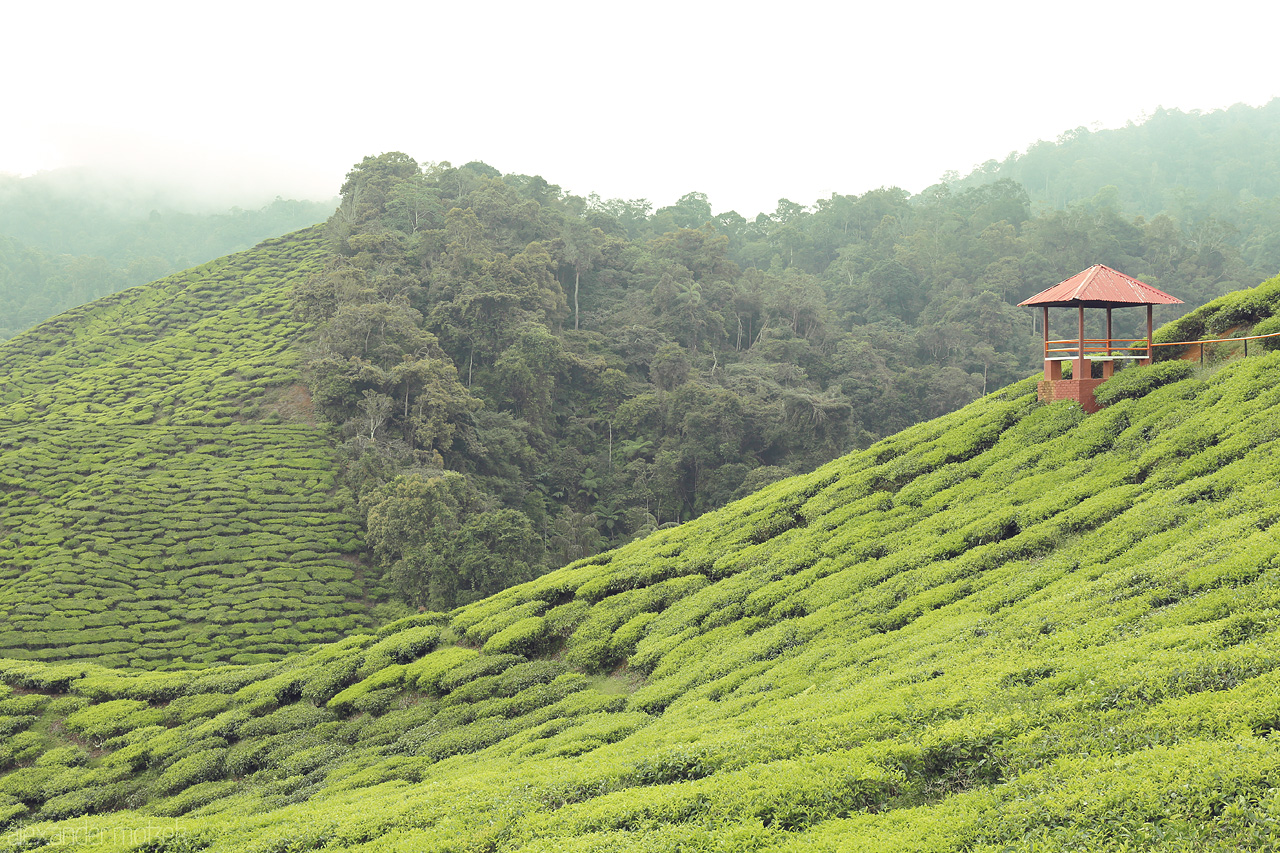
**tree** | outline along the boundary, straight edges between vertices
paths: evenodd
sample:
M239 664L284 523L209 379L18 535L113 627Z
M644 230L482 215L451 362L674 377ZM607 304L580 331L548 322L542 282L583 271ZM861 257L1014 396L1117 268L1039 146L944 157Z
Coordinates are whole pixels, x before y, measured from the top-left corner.
M666 343L659 348L654 357L650 367L650 379L662 390L672 390L681 385L688 379L690 368L688 355L683 347L675 343Z
M607 238L599 228L591 228L579 220L569 219L566 223L561 235L565 260L572 267L574 275L573 300L574 330L579 329L579 288L582 275L592 270L603 258L602 248Z
M444 472L438 476L404 475L366 497L368 539L394 588L413 606L446 611L532 577L539 559L537 541L527 517L515 510L489 507L460 473Z
M698 192L689 192L684 195L673 205L658 209L654 215L659 224L659 231L679 229L699 229L712 219L712 209L706 194ZM664 228L664 219L667 224Z
M364 389L363 396L358 405L363 416L363 424L368 430L367 438L371 441L375 440L378 432L394 409L395 401L386 395L380 394L370 389Z
M348 173L341 189L341 200L334 222L343 226L338 232L338 238L342 240L360 226L380 219L386 211L388 202L393 199L395 190L398 185L421 177L421 170L414 159L400 152L389 152L379 155L366 157Z
M594 513L580 513L566 506L552 523L549 546L555 565L560 566L594 555L603 548L605 541L597 526L598 518Z

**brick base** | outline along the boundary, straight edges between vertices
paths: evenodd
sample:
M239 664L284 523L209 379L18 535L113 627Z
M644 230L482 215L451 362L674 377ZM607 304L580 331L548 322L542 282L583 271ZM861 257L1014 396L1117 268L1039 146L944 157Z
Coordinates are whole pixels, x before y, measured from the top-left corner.
M1101 407L1096 403L1093 392L1105 379L1076 379L1042 380L1038 385L1039 398L1041 402L1051 403L1066 400L1077 402L1088 413L1099 411Z

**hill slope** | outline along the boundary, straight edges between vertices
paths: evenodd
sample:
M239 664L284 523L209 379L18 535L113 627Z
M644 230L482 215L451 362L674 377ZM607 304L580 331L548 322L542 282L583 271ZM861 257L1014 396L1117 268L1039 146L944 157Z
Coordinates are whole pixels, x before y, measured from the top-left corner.
M1131 121L1123 128L1091 131L1083 126L1067 131L1054 142L1037 141L1024 154L1012 153L1001 162L989 161L963 180L970 185L1007 177L1024 185L1033 202L1059 207L1089 199L1102 187L1111 185L1126 209L1151 217L1201 203L1223 209L1280 195L1280 163L1275 146L1280 134L1280 99L1274 99L1258 108L1242 104L1208 112L1161 109L1137 123Z
M69 312L0 346L0 656L51 660L94 658L105 664L148 668L232 660L247 662L280 656L308 643L331 641L370 623L350 553L359 548L358 526L341 512L333 496L333 451L324 432L306 420L305 391L297 384L295 343L302 328L286 311L291 285L315 270L325 254L319 229L310 229Z
M326 219L333 204L278 199L260 209L233 208L222 213L192 212L202 206L196 199L182 199L174 188L146 186L89 169L58 169L23 178L0 174L0 342L71 307L252 246L265 238L285 234Z
M1105 411L1087 417L1070 404L1038 405L1031 379L718 511L451 613L419 616L278 662L193 673L126 674L88 667L19 662L2 664L6 775L0 777L0 817L13 825L1 848L193 850L974 850L1257 849L1280 843L1275 732L1280 726L1280 452L1280 352L1219 366L1161 365L1121 373Z

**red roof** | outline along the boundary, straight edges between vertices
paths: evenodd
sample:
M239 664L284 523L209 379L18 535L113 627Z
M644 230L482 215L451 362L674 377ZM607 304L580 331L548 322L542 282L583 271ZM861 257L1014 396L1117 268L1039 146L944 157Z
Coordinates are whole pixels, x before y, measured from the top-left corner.
M1096 264L1056 285L1020 303L1022 306L1072 307L1080 305L1087 307L1112 307L1132 305L1183 304L1180 300L1132 277L1104 265Z

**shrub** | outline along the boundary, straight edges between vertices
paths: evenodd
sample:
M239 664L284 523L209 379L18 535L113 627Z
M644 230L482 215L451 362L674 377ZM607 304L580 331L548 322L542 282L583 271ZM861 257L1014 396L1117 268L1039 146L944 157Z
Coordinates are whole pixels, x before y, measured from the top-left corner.
M408 663L431 651L440 640L441 628L435 625L421 625L406 628L383 639L372 646L365 652L365 662L360 671L366 675L376 671L387 665Z
M36 722L38 718L34 716L10 716L8 717L0 717L0 737L7 738L17 733L27 729Z
M0 700L0 716L13 716L38 715L49 700L48 696L37 694L27 694Z
M180 816L230 794L235 792L240 786L234 781L215 781L195 784L182 791L150 805L150 809L161 816L172 817ZM139 850L146 849L138 846Z
M355 680L359 665L354 655L351 659L329 662L311 670L303 684L301 695L303 699L317 706L323 705Z
M8 796L0 795L0 830L4 830L10 825L18 821L27 815L28 811L28 807Z
M443 693L449 693L458 689L464 685L486 676L503 671L524 660L521 656L512 654L477 655L472 653L473 657L469 660L452 667L438 679L439 690Z
M68 729L93 741L100 742L130 730L156 724L163 720L164 714L162 710L152 708L148 703L136 700L120 699L93 705L76 712L66 718L65 724Z
M315 707L305 702L298 702L281 708L263 717L247 720L240 725L237 734L242 739L278 734L291 731L310 730L323 723L335 720L336 716L330 710Z
M448 625L448 615L436 612L427 612L400 618L381 627L376 634L377 639L381 640L410 628L433 625L438 626Z
M352 704L352 706L356 712L368 714L372 716L379 716L388 710L395 698L399 695L400 691L394 688L387 688L379 690L372 691L356 698Z
M1259 342L1266 351L1280 351L1280 312L1257 324L1252 331L1252 335L1277 335L1276 337L1264 339Z
M46 797L46 784L60 772L59 768L39 767L27 767L18 769L0 777L0 796L7 796L30 805L41 803Z
M92 786L67 792L54 797L45 802L36 815L39 820L62 820L108 809L120 798L117 786Z
M486 654L497 654L510 653L531 656L536 653L547 633L546 620L538 615L522 619L490 636L481 650Z
M440 649L406 667L406 680L412 675L414 687L419 691L438 695L446 690L440 685L447 679L452 678L453 671L480 657L475 651L455 646Z
M49 766L82 766L89 760L89 753L79 746L66 746L52 749L46 752L36 760L35 765L40 767Z
M1194 365L1190 362L1179 360L1172 360L1145 366L1132 367L1120 372L1099 386L1094 393L1096 401L1103 406L1108 406L1125 399L1136 399L1144 396L1157 388L1190 378L1194 373Z
M170 793L189 787L198 783L212 781L221 775L227 750L223 749L209 749L190 755L176 762L164 771L154 785L159 793Z
M165 718L169 723L182 724L201 718L212 717L226 710L231 705L231 698L228 694L214 693L202 693L173 699L164 709Z

